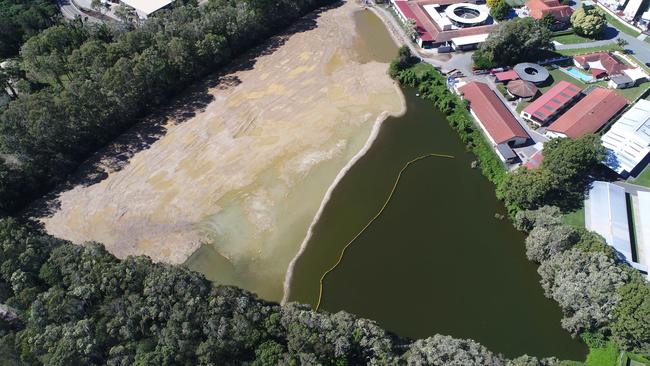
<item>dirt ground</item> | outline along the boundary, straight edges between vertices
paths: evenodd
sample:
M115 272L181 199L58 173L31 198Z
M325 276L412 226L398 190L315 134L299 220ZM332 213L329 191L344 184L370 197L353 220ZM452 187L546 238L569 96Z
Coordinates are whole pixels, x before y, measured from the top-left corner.
M294 192L310 186L311 172L317 167L338 157L337 168L317 179L332 181L337 172L362 144L350 142L356 137L368 135L371 126L379 118L403 112L403 99L398 89L386 74L387 64L365 60L355 49L356 32L352 14L359 6L351 2L319 14L315 19L317 27L293 33L276 48L257 57L252 64L227 76L228 86L221 84L208 89L213 100L200 111L181 123L171 118L163 124L163 133L147 147L136 153L117 169L109 168L97 183L77 185L59 194L54 212L40 219L49 233L79 243L92 240L104 243L109 251L119 257L144 254L157 261L182 264L202 243L219 241L218 253L234 263L240 258L273 256L275 249L266 242L271 236L282 237L282 233L274 232L276 226L289 227L304 233L308 227L291 227L290 207L276 208ZM313 198L304 203L294 202L295 209L313 216L327 187L327 182L308 192ZM243 236L229 244L226 236L219 237L219 225L231 227L231 236ZM284 269L294 253L295 249L282 252ZM226 210L232 214L219 216Z

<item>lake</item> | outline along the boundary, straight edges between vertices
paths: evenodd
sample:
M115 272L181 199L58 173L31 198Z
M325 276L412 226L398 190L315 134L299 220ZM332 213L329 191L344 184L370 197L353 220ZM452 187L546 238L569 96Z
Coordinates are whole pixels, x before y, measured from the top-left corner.
M342 261L324 282L321 309L333 312L342 310L377 321L383 327L402 336L423 338L437 333L476 340L496 352L512 357L524 354L579 360L584 358L587 348L560 327L561 312L556 303L544 297L535 265L526 259L523 233L516 231L508 220L495 218L506 213L504 206L495 198L494 187L478 170L470 168L475 156L468 153L455 132L448 126L444 116L429 103L417 97L414 90L404 90L408 109L404 116L385 121L377 139L366 155L357 162L335 189L314 229L305 251L297 261L290 286L290 300L316 305L319 293L319 280L323 273L335 264L342 249L380 209L387 197L401 168L411 159L430 153L455 155L454 159L432 158L419 161L405 171L392 199L383 213L348 249Z

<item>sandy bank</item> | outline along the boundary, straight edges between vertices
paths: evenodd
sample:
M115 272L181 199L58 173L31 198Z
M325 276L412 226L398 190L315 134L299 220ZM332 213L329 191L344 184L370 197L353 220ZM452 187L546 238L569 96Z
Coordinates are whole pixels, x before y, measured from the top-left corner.
M282 284L287 266L297 251L326 191L332 187L332 181L368 141L385 116L403 111L403 97L386 74L387 64L364 59L355 51L356 35L352 14L359 6L350 2L320 14L315 20L317 26L290 34L277 49L257 57L252 64L227 76L229 84L216 86L208 90L213 100L195 115L181 123L171 119L164 125L164 134L146 149L135 154L119 169L105 168L106 177L98 183L77 185L57 196L57 209L49 216L40 218L49 233L79 243L91 240L105 243L108 250L120 257L144 254L159 262L182 263L203 244L211 245L233 268L215 268L215 273L227 270L232 283L257 292L266 298L279 299L282 295ZM277 289L266 291L265 286L277 282Z

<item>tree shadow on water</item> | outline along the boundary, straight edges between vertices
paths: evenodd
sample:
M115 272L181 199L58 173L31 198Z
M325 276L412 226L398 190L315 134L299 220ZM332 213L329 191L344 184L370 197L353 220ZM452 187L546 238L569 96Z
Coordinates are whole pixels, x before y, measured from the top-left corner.
M105 146L100 149L85 161L68 177L67 181L30 205L22 214L23 218L32 219L50 217L60 209L60 194L78 186L88 187L106 179L110 173L118 172L128 165L131 158L138 153L147 149L166 134L169 127L182 124L204 111L214 99L213 93L237 87L241 82L236 73L253 69L259 57L267 56L273 54L293 36L316 28L318 18L325 12L343 6L342 1L312 11L278 34L264 41L241 55L217 72L209 75L185 89L179 90L169 104L157 107Z

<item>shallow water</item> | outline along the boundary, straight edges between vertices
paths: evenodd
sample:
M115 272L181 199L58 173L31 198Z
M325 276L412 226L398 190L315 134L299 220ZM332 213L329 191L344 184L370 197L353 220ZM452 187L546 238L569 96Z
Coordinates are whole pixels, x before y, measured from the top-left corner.
M204 273L208 279L220 284L235 285L254 292L264 299L280 301L283 295L283 282L289 263L297 252L316 213L325 193L340 170L364 145L368 138L377 115L363 112L349 106L345 116L356 123L343 122L331 140L332 149L302 156L294 162L293 158L279 159L277 163L255 179L255 183L241 190L229 193L217 202L220 209L218 213L207 218L199 225L202 231L210 234L210 241L202 245L185 263L189 268ZM358 11L353 14L357 33L353 49L338 49L324 66L324 72L329 75L341 68L345 62L388 62L396 53L396 47L389 35L383 28L380 20L368 11ZM287 182L281 174L284 166L289 163L293 166L307 166L305 173L298 181ZM385 107L394 109L399 103L399 96L396 90L390 102L381 98L374 99L366 110L380 110ZM339 98L345 92L341 86L329 85L328 97ZM251 206L255 220L251 221ZM222 253L230 253L229 259ZM255 248L256 252L251 254L251 248Z
M297 261L290 288L290 300L315 304L319 294L319 279L337 260L342 249L383 205L400 169L407 161L427 153L452 154L456 159L431 158L416 163L404 173L393 198L383 213L348 249L340 265L329 274L324 284L321 309L334 312L344 310L376 321L382 326L402 336L421 338L438 333L476 340L494 351L511 357L526 353L537 356L555 356L565 359L583 359L586 348L560 328L561 311L556 304L543 296L535 266L525 258L524 236L515 230L509 221L496 219L495 214L506 214L503 205L495 198L493 185L476 170L469 167L474 156L467 153L456 134L447 124L443 116L431 104L416 97L413 90L405 90L408 111L403 117L387 119L372 147L352 168L335 189L302 256Z

